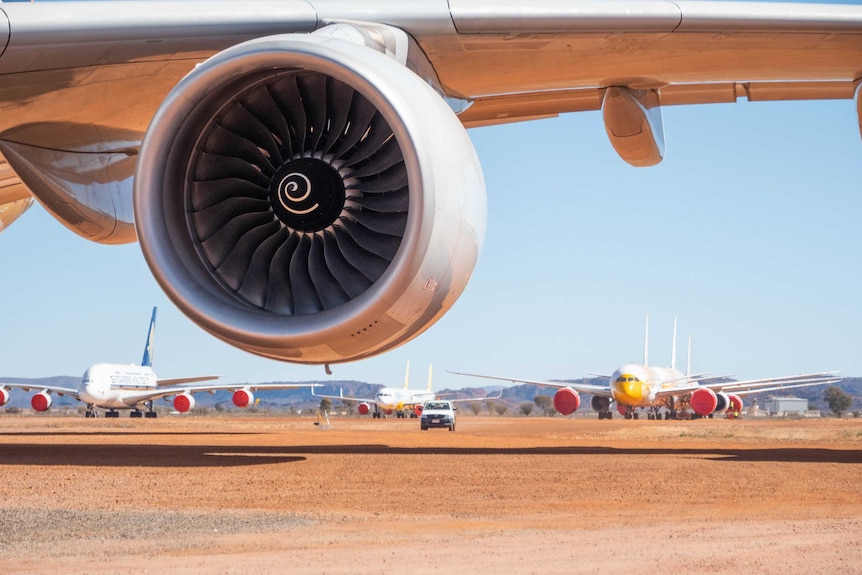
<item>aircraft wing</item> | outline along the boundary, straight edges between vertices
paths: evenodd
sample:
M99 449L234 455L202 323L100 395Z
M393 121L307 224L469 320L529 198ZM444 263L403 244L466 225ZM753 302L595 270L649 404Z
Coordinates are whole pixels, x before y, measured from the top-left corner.
M312 388L319 384L289 384L274 383L270 384L215 384L193 385L181 385L161 387L155 390L149 391L142 391L138 394L127 394L123 397L129 405L133 405L147 401L155 400L172 395L187 394L194 394L204 392L215 393L213 392L224 390L233 392L238 390L245 389L253 391L262 390L290 389L301 388Z
M194 377L165 379L159 379L157 383L158 387L173 386L204 381L216 380L220 376L198 376Z
M10 389L13 388L21 389L26 392L35 391L44 391L61 396L69 396L74 398L80 400L78 389L59 386L47 385L39 385L4 382L0 382L0 388Z
M375 398L364 398L348 396L343 396L343 389L339 390L342 392L338 395L334 395L322 394L315 393L313 386L311 392L314 397L318 397L332 399L348 400L353 401L369 403L375 403Z
M569 388L581 393L587 393L602 397L613 397L609 386L602 386L585 384L563 383L520 379L506 377L457 372L451 371L450 373L472 377L482 378L509 382L515 384L527 384L555 388L560 389L565 388Z
M716 383L709 383L693 381L691 385L658 391L655 396L659 397L673 395L694 391L700 388L708 388L718 392L741 394L757 393L782 389L820 385L825 385L839 382L842 378L838 377L838 372L821 372L817 373L740 381L736 381Z

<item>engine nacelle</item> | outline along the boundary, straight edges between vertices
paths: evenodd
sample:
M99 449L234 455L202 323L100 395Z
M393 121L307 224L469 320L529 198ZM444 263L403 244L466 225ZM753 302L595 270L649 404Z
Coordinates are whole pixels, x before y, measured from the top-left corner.
M716 404L715 413L724 413L730 406L731 402L730 397L728 394L721 392L715 392L716 398Z
M194 409L196 402L194 397L188 393L183 393L175 396L173 400L173 408L179 413L186 413Z
M424 407L422 404L418 404L416 405L415 405L413 410L415 417L421 417Z
M708 388L702 388L696 390L691 394L690 405L695 414L702 417L712 414L716 409L718 403L717 394Z
M606 397L602 397L594 395L590 401L590 406L593 411L600 412L609 412L610 410L611 399Z
M246 389L239 389L234 392L232 396L232 400L235 406L241 408L246 408L253 405L255 399L253 394L250 390Z
M31 406L34 411L39 412L46 412L52 407L53 401L52 396L45 391L41 391L34 394L31 399Z
M10 395L9 391L5 388L0 388L0 407L1 407L7 404L10 400Z
M554 407L559 414L566 416L572 414L580 407L580 399L578 393L572 389L567 387L558 390L553 397L553 401Z
M735 419L741 417L742 411L744 406L743 401L740 396L732 394L729 396L730 400L730 404L729 408L725 411L726 417L730 419Z
M337 363L370 357L409 341L438 320L460 296L475 266L485 229L485 190L477 155L461 123L441 97L422 79L396 60L366 46L321 33L260 38L229 48L198 66L176 86L155 115L142 144L135 177L134 206L137 233L147 264L171 300L200 327L236 347L267 357L304 364Z
M370 412L371 408L370 404L366 402L358 403L357 410L360 415L366 415Z

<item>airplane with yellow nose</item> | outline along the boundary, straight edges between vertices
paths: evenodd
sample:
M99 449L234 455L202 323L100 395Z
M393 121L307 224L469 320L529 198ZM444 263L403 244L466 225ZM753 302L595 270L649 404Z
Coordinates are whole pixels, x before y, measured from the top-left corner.
M517 384L529 384L557 388L553 401L556 411L563 415L569 415L577 411L581 403L579 393L591 394L590 405L600 419L612 419L614 409L626 419L638 419L640 410L646 410L648 419L671 419L698 417L709 417L723 413L729 418L741 417L744 395L777 390L836 383L841 380L837 372L822 372L743 381L734 381L725 377L712 377L706 374L683 373L676 368L676 319L674 325L671 367L649 367L648 315L643 364L628 363L615 370L610 376L598 376L609 380L607 385L549 382L457 372L451 373L511 382ZM690 339L688 362L690 367Z

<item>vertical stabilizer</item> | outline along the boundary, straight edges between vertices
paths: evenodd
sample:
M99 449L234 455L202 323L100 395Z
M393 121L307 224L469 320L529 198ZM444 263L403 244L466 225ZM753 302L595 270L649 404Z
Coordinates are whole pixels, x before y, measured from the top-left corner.
M675 316L674 320L673 335L672 347L671 364L671 369L676 369L676 348L677 326L677 319Z
M143 355L141 362L142 366L152 367L154 336L154 331L156 319L157 307L154 307L149 327Z
M409 387L409 361L408 359L406 369L404 385L404 389L408 389Z
M429 364L429 368L427 386L427 390L431 392L432 384L432 371L433 365Z
M688 339L687 365L687 371L686 375L689 376L691 375L691 336L689 336Z
M649 366L649 357L648 353L649 347L649 340L648 336L649 332L649 317L647 313L645 324L646 324L645 331L644 361L643 362L644 366Z

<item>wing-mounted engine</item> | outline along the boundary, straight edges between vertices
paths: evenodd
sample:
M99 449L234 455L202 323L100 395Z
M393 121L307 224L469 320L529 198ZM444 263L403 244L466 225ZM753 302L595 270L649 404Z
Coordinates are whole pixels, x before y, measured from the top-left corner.
M241 408L246 408L254 404L255 399L253 394L251 390L247 389L240 389L235 391L232 395L232 400L235 406Z
M372 356L409 341L440 318L461 294L475 266L485 227L484 183L474 148L456 116L432 87L391 56L329 33L260 38L228 49L195 68L168 96L151 124L142 147L135 184L135 218L141 246L154 275L174 303L197 324L228 343L263 356L300 363L338 363Z
M189 393L184 392L175 396L173 400L173 408L179 413L186 413L194 409L196 402L195 398Z
M744 404L740 396L733 394L729 394L730 403L729 407L725 412L726 417L729 419L735 419L741 417Z
M0 387L0 407L5 406L10 400L10 395L9 390L3 387Z
M703 417L711 414L716 411L718 403L718 398L715 392L705 387L692 392L689 402L691 408L697 416Z
M371 405L366 402L362 402L357 405L357 410L360 415L367 415L371 410Z
M578 393L573 389L566 387L558 390L553 397L554 408L562 415L566 416L576 412L580 405L580 399Z
M730 408L731 404L731 400L729 395L725 393L721 392L715 392L716 402L715 413L723 413Z
M53 401L51 394L44 390L34 394L31 399L31 408L37 412L46 412L52 407Z

